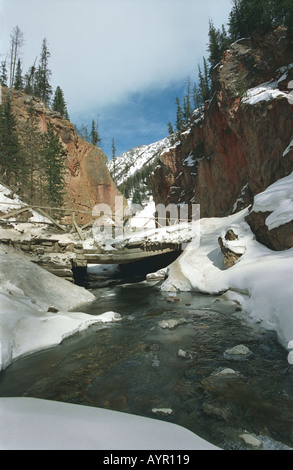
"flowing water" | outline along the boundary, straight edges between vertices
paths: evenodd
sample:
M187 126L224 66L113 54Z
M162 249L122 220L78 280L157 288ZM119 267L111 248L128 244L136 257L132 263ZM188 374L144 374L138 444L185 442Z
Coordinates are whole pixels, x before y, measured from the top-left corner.
M263 330L256 324L249 324L233 304L224 301L217 297L188 292L179 293L175 296L161 291L157 285L141 281L124 283L94 278L89 279L89 286L97 297L97 301L81 310L91 314L99 314L108 311L117 311L121 316L121 320L110 324L96 324L86 331L65 340L60 346L18 360L0 374L0 396L29 396L105 408L168 421L185 427L223 449L282 449L293 448L293 378L292 367L288 364L286 351L279 345L274 332ZM240 344L245 345L253 353L247 356L231 356L224 354L226 350ZM245 432L258 438L261 447L253 447L240 436ZM217 373L227 368L236 373Z

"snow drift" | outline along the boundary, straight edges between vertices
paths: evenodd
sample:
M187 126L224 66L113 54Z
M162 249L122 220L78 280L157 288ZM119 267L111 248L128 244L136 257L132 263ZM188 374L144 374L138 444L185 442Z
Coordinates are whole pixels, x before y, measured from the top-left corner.
M0 398L0 413L1 417L0 436L0 449L9 450L120 450L128 449L135 450L175 449L180 450L186 449L193 450L219 450L218 448L181 426L156 419L146 418L125 413L86 406L67 403L60 403L47 400L28 398Z
M94 316L72 311L82 305L93 301L95 297L84 289L69 282L59 278L48 272L18 254L8 254L0 251L0 370L4 369L14 360L22 356L50 347L57 345L66 337L84 329L97 322L104 322L119 320L119 316L113 312L106 312L102 315Z

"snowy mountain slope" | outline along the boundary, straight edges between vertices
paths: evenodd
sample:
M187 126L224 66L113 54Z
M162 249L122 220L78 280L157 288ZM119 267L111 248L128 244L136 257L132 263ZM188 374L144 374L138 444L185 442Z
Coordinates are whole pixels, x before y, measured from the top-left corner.
M150 144L135 147L108 162L108 168L117 187L124 195L130 204L139 204L145 207L153 201L153 188L150 180L150 176L159 164L160 158L179 145L191 131L192 125L203 120L204 114L204 107L194 109L191 117L184 125L180 133L176 132L167 136L161 140Z
M118 187L124 183L130 178L147 166L153 165L162 152L171 146L171 140L169 136L157 142L147 145L135 147L108 162L108 168Z

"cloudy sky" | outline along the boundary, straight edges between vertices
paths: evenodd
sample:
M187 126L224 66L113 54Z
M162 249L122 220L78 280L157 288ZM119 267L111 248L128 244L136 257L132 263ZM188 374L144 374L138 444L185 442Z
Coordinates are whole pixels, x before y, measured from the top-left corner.
M54 89L59 85L63 89L71 121L79 126L83 123L89 126L93 118L98 122L103 149L110 159L112 153L111 146L114 137L117 156L135 146L155 142L168 134L168 121L175 122L176 108L175 101L177 96L181 98L185 91L186 78L190 77L192 81L197 80L197 66L207 54L208 23L211 18L217 28L227 23L232 0L0 0L0 60L4 60L8 51L11 31L17 24L23 33L25 42L21 52L24 72L39 58L43 38L47 38L50 55L49 65L52 72L51 83Z

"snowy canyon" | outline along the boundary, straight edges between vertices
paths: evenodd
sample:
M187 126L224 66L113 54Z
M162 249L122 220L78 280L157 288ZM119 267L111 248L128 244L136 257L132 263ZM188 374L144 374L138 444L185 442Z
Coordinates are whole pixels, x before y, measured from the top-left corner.
M293 74L292 58L288 55L281 27L261 40L242 39L231 45L220 64L214 69L216 90L212 100L194 112L190 121L175 140L168 136L160 142L137 148L106 164L106 157L100 149L95 148L78 137L72 125L44 107L40 101L35 100L34 105L41 127L52 121L67 151L66 198L67 208L91 210L97 202L108 204L113 210L115 197L126 180L145 171L144 176L149 182L145 200L141 201L145 209L131 218L135 226L135 218L153 216L156 203L167 205L200 204L201 219L191 223L195 236L177 260L158 273L152 273L152 279L158 279L158 290L171 293L191 291L214 295L240 307L243 318L275 332L288 354L288 365L293 366L293 288L293 113L291 89ZM106 311L101 315L94 316L79 312L79 306L94 301L94 296L84 288L57 277L33 263L24 253L0 243L0 370L4 370L14 361L26 355L60 344L64 339L97 323L121 321L119 312ZM13 92L13 105L20 125L27 115L28 98L21 92ZM1 204L8 201L19 202L9 189L1 186L0 214L6 214L7 206ZM7 238L7 228L2 226L0 238ZM242 94L240 88L240 77L247 90ZM17 228L19 236L25 237L26 225L21 234ZM85 214L78 222L87 223ZM31 217L40 217L37 212Z

